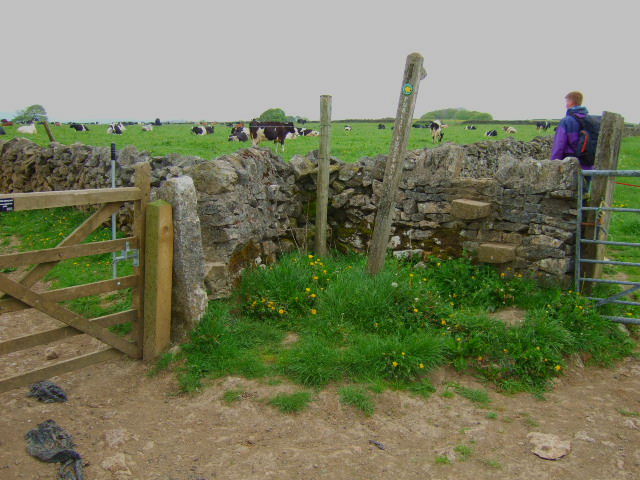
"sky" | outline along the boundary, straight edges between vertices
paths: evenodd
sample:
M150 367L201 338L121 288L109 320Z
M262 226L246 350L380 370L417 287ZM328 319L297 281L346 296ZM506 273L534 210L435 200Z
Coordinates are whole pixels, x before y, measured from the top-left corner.
M53 121L155 120L229 121L255 118L268 108L282 108L287 114L319 119L320 95L332 95L332 119L395 117L406 57L413 52L421 53L428 74L419 87L415 118L435 109L457 107L491 113L495 119L561 118L565 111L563 96L574 89L584 93L584 104L594 115L606 110L622 114L627 122L640 123L639 73L637 27L640 8L631 0L539 0L522 2L515 0L388 1L377 7L372 0L278 1L270 0L164 2L141 0L33 0L4 2L0 6L0 30L3 34L0 74L0 117L8 117L32 104L42 104Z

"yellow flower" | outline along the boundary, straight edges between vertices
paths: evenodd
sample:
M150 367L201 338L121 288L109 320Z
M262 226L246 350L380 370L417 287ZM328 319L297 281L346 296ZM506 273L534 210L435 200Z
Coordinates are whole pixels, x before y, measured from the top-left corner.
M442 325L446 325L447 324L446 320L443 319L441 322Z
M399 365L398 362L394 361L395 362L392 362L393 367L397 367Z
M415 308L412 310L416 313L420 312L419 311L417 308Z
M425 368L423 363L420 363L419 366L419 368L424 369Z
M503 349L504 354L505 353L508 353L510 351L507 349Z
M536 346L536 350L540 350L540 347L538 346Z
M562 367L561 365L557 365L553 368L557 371L559 371L563 368Z
M405 352L401 352L402 356L405 356L406 355Z
M317 296L318 295L314 293L309 296L312 298L316 298Z
M439 261L437 264L437 267L440 267L441 265L441 264Z
M311 313L312 315L316 315L317 314L317 310L315 309L311 309Z
M461 338L459 337L457 337L456 340L457 342L461 342Z
M279 309L278 312L280 314L284 314L285 312L285 310L283 309Z
M313 276L314 281L315 280L318 280L320 278L317 276Z
M307 287L306 289L305 287L305 291L307 292L310 292L311 290L311 289Z
M314 255L309 254L308 257L309 259L313 259L314 257Z
M413 278L415 276L414 273L410 273L409 276L409 277Z
M506 275L504 272L500 274L501 277L505 277Z

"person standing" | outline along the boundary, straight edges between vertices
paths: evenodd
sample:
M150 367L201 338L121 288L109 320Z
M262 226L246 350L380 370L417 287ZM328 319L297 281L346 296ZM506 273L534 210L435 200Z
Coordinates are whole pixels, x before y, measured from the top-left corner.
M581 128L581 120L585 119L589 113L586 107L582 106L583 98L583 94L578 91L572 91L565 96L566 116L561 120L556 133L552 150L551 159L563 159L567 157L577 157L578 144ZM581 166L583 170L589 170L593 169L593 165L586 165L581 162Z

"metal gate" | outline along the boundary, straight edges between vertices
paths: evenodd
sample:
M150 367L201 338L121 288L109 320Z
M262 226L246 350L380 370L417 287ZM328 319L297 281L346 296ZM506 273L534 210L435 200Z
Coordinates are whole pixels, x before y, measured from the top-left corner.
M600 275L596 274L585 276L583 264L625 266L640 267L640 263L606 260L603 255L592 255L596 258L585 258L584 246L602 247L602 253L607 246L640 247L640 243L636 243L609 241L608 222L603 220L609 212L640 213L640 208L624 208L607 205L605 200L598 206L584 206L584 189L594 178L612 179L616 177L640 177L640 170L598 170L584 171L580 170L578 177L578 195L576 233L575 271L575 289L579 292L584 290L585 284L589 283L614 284L629 287L627 290L605 298L590 296L586 298L596 300L596 306L608 304L618 304L634 306L640 306L640 302L621 299L632 294L640 289L640 282L599 278ZM604 317L616 322L631 324L640 324L640 318L609 316ZM591 235L585 235L585 226L589 228ZM586 216L590 217L591 222L583 222ZM593 238L584 238L589 236Z

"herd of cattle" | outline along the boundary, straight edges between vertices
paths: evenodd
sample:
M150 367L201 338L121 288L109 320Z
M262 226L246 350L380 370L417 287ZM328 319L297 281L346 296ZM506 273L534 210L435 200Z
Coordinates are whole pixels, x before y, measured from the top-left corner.
M253 119L247 128L244 123L229 123L225 125L232 128L227 141L245 142L251 139L253 147L257 146L263 141L274 141L277 150L279 144L284 152L285 140L292 140L301 136L320 136L318 131L306 128L294 126L293 122L261 122ZM444 130L449 127L440 120L413 123L413 128L430 128L433 143L441 143L444 137ZM202 123L192 127L190 131L196 135L211 135L215 133L215 128L213 124ZM107 130L107 134L122 135L126 130L126 126L137 125L133 122L118 122L110 124ZM16 128L18 133L31 135L37 133L34 121ZM142 124L142 132L151 132L155 126L162 126L161 120L157 119L152 123ZM86 125L78 123L70 123L69 127L78 132L85 132L90 130ZM547 131L551 126L550 121L537 121L536 126L537 130ZM0 122L0 135L7 134L2 127L14 125L13 123L3 118ZM517 130L511 126L503 126L503 131L507 134L516 134ZM484 135L490 137L497 137L499 132L495 129L485 131ZM477 130L476 125L465 125L464 130ZM350 124L344 127L345 132L350 132L354 129ZM381 123L376 127L380 130L386 129L386 125ZM61 126L57 121L54 125Z

